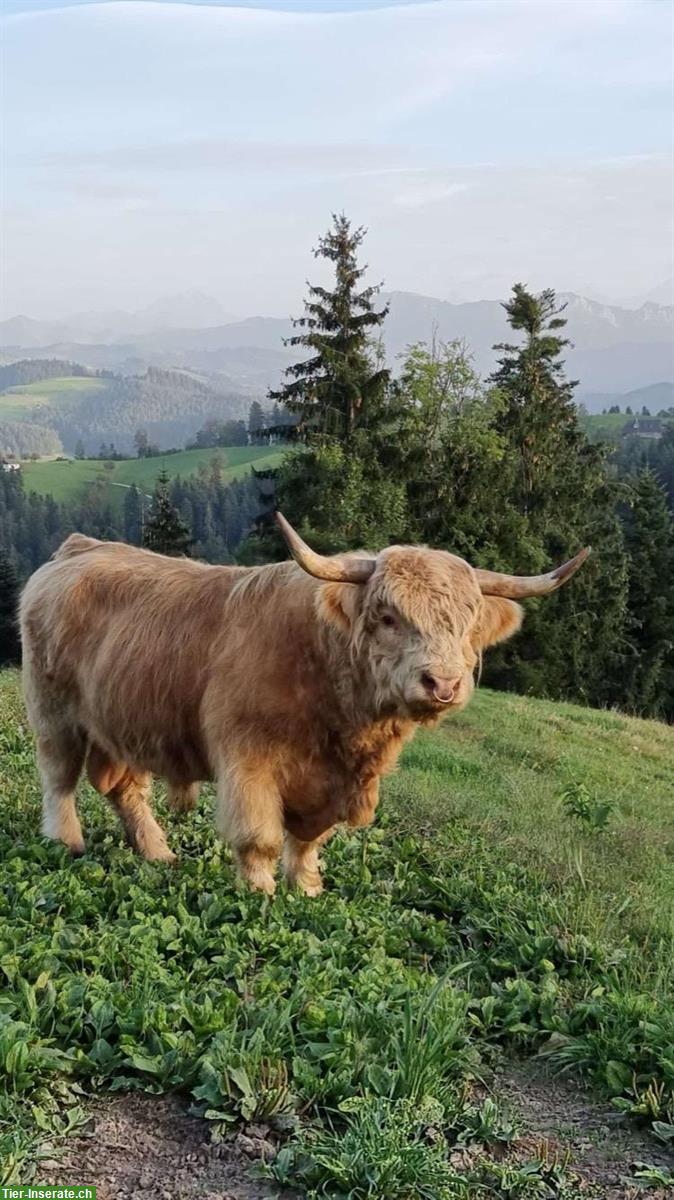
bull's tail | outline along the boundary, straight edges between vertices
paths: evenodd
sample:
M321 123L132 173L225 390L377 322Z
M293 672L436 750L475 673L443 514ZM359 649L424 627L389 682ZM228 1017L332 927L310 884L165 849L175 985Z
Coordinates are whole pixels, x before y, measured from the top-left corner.
M59 546L52 556L53 560L58 561L74 557L102 545L101 541L79 533L73 533Z

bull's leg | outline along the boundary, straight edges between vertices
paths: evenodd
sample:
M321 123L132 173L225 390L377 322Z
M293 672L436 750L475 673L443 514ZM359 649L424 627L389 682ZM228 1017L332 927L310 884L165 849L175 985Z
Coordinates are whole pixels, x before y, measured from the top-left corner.
M199 783L194 783L187 785L167 785L167 803L173 812L183 814L194 810L198 802L200 791L200 787Z
M149 861L175 862L177 856L169 849L163 829L156 820L148 802L151 792L151 774L128 771L121 782L111 790L107 797L117 812L130 843L142 857Z
M288 831L286 835L283 856L283 869L289 883L297 887L307 895L313 897L318 895L324 890L320 870L319 851L336 830L337 826L333 826L316 839L310 842L301 841Z
M219 774L216 824L219 832L233 847L241 875L252 888L273 895L276 887L274 875L283 844L282 802L271 771L263 765L255 764L251 766L225 764Z
M375 778L367 783L361 791L352 797L347 806L347 824L352 828L360 828L371 824L374 818L379 799L379 779Z
M82 831L75 804L75 791L84 761L85 751L85 739L78 731L71 729L65 730L61 729L48 734L39 734L37 740L37 761L43 789L43 803L42 832L46 837L63 842L74 855L82 855L85 849Z
M174 862L176 857L168 846L164 832L155 819L148 802L151 790L151 774L133 770L124 763L115 763L97 746L91 745L87 759L87 772L92 785L108 799L120 818L129 842L140 855L150 861Z

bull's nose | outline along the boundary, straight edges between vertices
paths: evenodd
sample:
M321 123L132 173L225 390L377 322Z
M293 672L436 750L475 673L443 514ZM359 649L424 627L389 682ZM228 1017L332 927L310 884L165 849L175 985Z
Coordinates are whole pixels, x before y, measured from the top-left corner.
M461 681L460 677L449 678L433 675L425 671L421 676L421 681L424 687L433 697L436 701L446 704L450 703L454 698L455 694L459 687Z

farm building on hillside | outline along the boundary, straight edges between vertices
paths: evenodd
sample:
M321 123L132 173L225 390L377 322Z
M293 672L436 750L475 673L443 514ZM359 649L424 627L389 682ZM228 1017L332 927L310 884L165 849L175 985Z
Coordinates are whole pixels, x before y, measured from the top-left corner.
M662 422L657 419L647 418L636 416L626 423L622 430L622 437L635 436L646 439L656 440L662 437L663 433L663 429Z
M0 464L0 469L6 472L15 471L20 471L21 467L18 462L14 462L2 461Z

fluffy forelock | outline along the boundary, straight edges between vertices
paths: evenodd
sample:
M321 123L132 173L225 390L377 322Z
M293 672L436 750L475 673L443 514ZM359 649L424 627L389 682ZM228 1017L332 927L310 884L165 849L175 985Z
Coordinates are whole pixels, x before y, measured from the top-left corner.
M393 546L381 553L371 585L371 600L377 605L390 605L398 610L404 618L423 632L432 632L437 629L439 622L455 631L468 628L476 618L480 608L481 594L472 568L463 560L446 552L419 547L401 547Z

